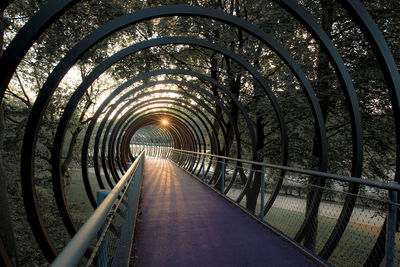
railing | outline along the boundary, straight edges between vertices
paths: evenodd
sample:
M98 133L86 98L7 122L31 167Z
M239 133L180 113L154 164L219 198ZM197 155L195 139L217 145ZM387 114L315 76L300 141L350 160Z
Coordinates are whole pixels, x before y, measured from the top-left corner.
M130 143L130 150L132 155L137 155L141 151L145 151L147 157L168 157L168 153L169 153L171 148L172 148L170 144L150 143L140 142L136 142L134 143Z
M102 196L106 195L104 199L86 222L75 235L50 266L73 266L82 265L91 266L97 264L97 266L128 266L129 262L137 211L142 180L143 168L145 152L142 152L121 179L107 195L102 192L98 193L98 201ZM95 243L88 259L83 257L92 243Z
M368 262L371 266L378 266L384 261L386 266L400 266L400 235L396 226L396 214L399 210L397 195L400 190L400 185L396 183L390 183L316 171L243 160L208 154L175 149L171 149L170 159L196 176L205 183L213 187L221 193L245 208L263 221L292 239L296 240L315 253L320 254L330 244L339 220L343 213L350 218L345 230L342 236L336 236L339 240L330 256L327 260L335 265L342 266L348 265L361 266ZM345 191L348 184L358 184L363 188L357 196ZM344 204L348 198L356 199L355 209L350 210L343 209ZM310 179L318 180L325 179L325 187L320 187L316 182L310 184ZM316 208L311 214L312 201L317 201ZM255 186L257 178L261 182Z

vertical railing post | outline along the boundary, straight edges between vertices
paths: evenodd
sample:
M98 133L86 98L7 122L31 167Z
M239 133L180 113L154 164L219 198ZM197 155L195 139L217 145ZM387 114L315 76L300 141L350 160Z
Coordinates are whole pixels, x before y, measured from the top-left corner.
M263 220L264 218L264 203L265 185L265 168L263 165L261 168L261 178L260 176L261 182L261 193L260 198L261 196L260 211L260 220Z
M180 166L181 166L180 161L181 163L182 152L181 151L177 152L179 151L176 152L179 153L179 157L178 155L176 163Z
M107 236L105 236L98 250L97 261L97 266L99 267L103 267L108 266L108 243ZM97 193L97 206L101 206L100 205L107 196L109 192L105 190L98 190ZM101 237L105 229L107 222L106 220L98 232L98 240Z
M204 183L205 179L205 156L203 153L202 168L202 180Z
M394 266L395 254L395 245L396 247L395 240L396 229L397 209L397 204L398 192L394 190L389 190L389 197L388 210L386 230L386 267L392 267Z
M222 161L222 174L221 181L222 179L221 184L221 193L224 194L224 190L225 178L225 158L223 158Z

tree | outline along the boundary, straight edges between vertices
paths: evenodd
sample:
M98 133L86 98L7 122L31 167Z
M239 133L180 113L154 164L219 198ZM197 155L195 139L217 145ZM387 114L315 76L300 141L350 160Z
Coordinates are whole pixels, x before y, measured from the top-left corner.
M8 200L8 194L7 190L8 186L9 178L4 168L3 163L3 147L4 137L6 133L6 128L3 108L3 104L0 104L0 208L0 239L3 243L7 253L14 265L17 263L17 251L10 211ZM2 55L3 49L3 37L6 26L6 20L1 14L0 19L0 32L1 36L0 41L0 56Z

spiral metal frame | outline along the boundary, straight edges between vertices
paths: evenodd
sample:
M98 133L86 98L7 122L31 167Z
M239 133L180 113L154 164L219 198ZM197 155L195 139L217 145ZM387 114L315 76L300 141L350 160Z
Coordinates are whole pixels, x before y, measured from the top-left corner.
M189 113L185 113L181 110L179 110L184 115L188 116L191 114L199 121L205 130L210 140L214 140L218 146L218 140L215 135L217 135L212 128L208 128L212 126L212 125L210 120L205 115L203 111L199 109L195 106L190 106L195 110L187 109L185 110ZM190 105L190 103L186 101L182 100L176 101L176 99L170 98L158 98L150 103L153 105L166 104L172 104L176 106L184 108L183 104ZM133 132L130 134L126 134L123 138L129 139L130 135L133 135L140 126L136 123L127 122L121 131L124 132L124 128L128 127ZM207 144L204 140L203 145L203 151L206 151ZM199 133L203 136L203 130ZM173 109L178 111L177 109L173 107ZM201 151L201 147L199 147L199 151ZM138 110L141 107L137 107ZM156 128L159 129L164 129L162 128ZM121 148L122 150L122 145Z
M194 120L190 117L185 118L179 114L171 112L169 111L172 110L177 111L177 109L169 108L168 111L164 111L165 116L168 116L169 119L173 121L169 123L173 125L181 123L186 137L190 137L183 143L189 146L187 147L193 151L200 151L197 149L200 143L205 141L204 136L199 137L198 132L200 132L200 128ZM111 157L110 152L114 152L115 149L113 141L110 141L108 147L109 162L113 162L113 158ZM109 136L111 136L110 140L115 140L115 136L119 130L122 123L115 127L113 133ZM161 113L157 113L158 109L152 109L151 116L157 115ZM117 174L112 172L112 174L117 176L117 179L121 178ZM108 166L112 167L112 163ZM102 169L106 168L104 165ZM180 114L181 111L178 110ZM151 120L148 117L147 119Z
M186 110L199 120L205 129L210 140L214 140L217 149L213 149L213 143L211 143L211 151L220 151L220 147L218 139L214 130L212 127L212 123L204 113L203 111L194 106L191 106L195 110L187 109ZM184 107L180 104L185 104L190 105L190 103L183 100L179 100L179 103L176 99L170 98L157 98L157 100L152 101L151 104L173 104L179 107ZM128 121L126 122L124 128L120 131L123 132L128 125L133 132L132 135L142 126L136 122L132 124L131 120L135 118L133 117ZM206 143L203 143L203 151L206 151L207 145ZM126 134L123 138L129 139L130 134ZM204 133L200 132L202 135ZM189 115L184 113L182 114Z
M194 120L187 114L182 111L181 110L169 107L168 110L172 110L176 112L180 113L184 116L186 116L188 120L192 122L192 123L196 125L197 129L201 130L200 129L200 128ZM205 144L205 140L204 136L200 130L199 132L201 136L201 141L198 137L198 147L197 151L201 151L201 147L200 145L201 143ZM163 102L158 99L155 103L161 103ZM206 151L205 146L203 151ZM131 136L127 135L128 138ZM153 110L157 110L159 109L155 109ZM163 113L166 114L168 113ZM138 108L140 108L139 106ZM135 123L136 125L136 122ZM211 139L211 136L210 137Z
M225 113L234 129L235 139L238 140L239 134L237 126L232 117L229 113L226 107L224 107L222 103L216 98L211 94L199 87L192 84L174 80L165 80L167 81L157 82L163 84L169 83L178 84L188 86L196 89L200 92L211 98ZM127 102L124 107L128 106L136 100L153 93L171 92L183 95L195 100L195 96L189 94L184 92L180 92L164 90L159 90L157 91L149 92L135 98ZM246 112L237 101L235 98L233 98L234 102L238 104L239 109L243 112L244 116L249 127L252 126L250 121ZM240 142L236 142L237 150L240 151ZM205 109L212 112L206 105ZM126 113L131 114L131 110ZM224 140L227 137L225 133ZM125 94L129 95L130 93ZM120 112L116 112L119 114Z
M151 95L153 93L161 93L166 92L164 93L171 92L177 93L192 98L194 98L194 96L183 92L179 92L167 90L160 90L156 91L145 93L128 101L117 113L117 114L121 114L123 109L124 109L134 102L145 96ZM96 140L100 140L100 138L103 127L108 120L108 117L111 113L112 109L110 109L109 113L107 113L100 126L96 137ZM135 89L126 94L120 100L122 101L134 91L137 91L141 89L141 87L139 87ZM112 125L113 121L115 121L115 119L111 119L111 122L109 123L108 130ZM221 105L221 108L224 108L222 104L218 100L217 105ZM95 142L95 150L99 149L97 147ZM229 114L225 108L225 113L226 111L228 116L230 115ZM127 114L129 114L133 111L128 111ZM208 108L207 106L208 111L212 111ZM147 83L146 87L149 86ZM103 142L103 147L104 145L104 140ZM214 100L216 101L216 97ZM105 140L105 138L102 139Z
M41 118L55 89L65 74L83 54L97 43L118 30L130 25L154 18L172 16L197 16L216 20L240 28L261 41L276 53L295 75L304 91L310 104L316 124L318 125L321 142L321 171L327 171L327 146L324 123L317 99L309 82L297 64L284 49L269 36L253 25L241 19L220 11L199 7L177 6L165 6L141 10L117 18L96 30L79 43L63 58L49 77L39 94L32 109L26 128L22 152L21 167L21 180L25 205L30 223L38 243L48 260L54 259L56 252L48 236L39 211L36 196L33 170L34 152ZM349 74L338 52L327 35L308 12L294 1L288 0L275 1L302 24L325 51L336 72L346 98L351 121L353 152L351 176L361 177L362 167L362 128L357 96ZM45 30L56 20L79 1L67 1L51 0L46 4L28 21L11 42L0 59L0 102L3 98L4 93L17 67L28 50ZM392 55L381 33L363 5L357 0L344 0L339 2L361 29L371 45L381 67L388 88L393 110L397 141L400 135L400 77ZM283 150L282 165L287 164L287 155L288 143L283 115L275 98L264 79L248 64L244 62L234 53L209 43L191 38L167 38L162 39L173 41L169 43L182 43L182 40L192 45L198 45L228 55L246 69L263 85L273 105L280 124L283 141ZM346 200L336 225L320 254L324 258L329 258L343 234L350 217L356 198L351 196ZM133 159L126 150L121 149L128 139L120 133L116 132L110 136L121 138L122 142L118 141L119 151L123 151L119 167L121 171L127 159ZM82 172L87 174L87 154L91 134L86 134L82 152ZM189 139L190 130L183 136L178 136L177 128L169 131L175 142L191 141L195 143L195 138ZM65 202L59 170L58 172L53 179L56 194L61 189L61 194L55 196ZM396 141L396 165L395 182L400 182L400 142ZM55 144L62 148L62 141L69 119L62 119L58 128L63 129L57 136L61 136ZM69 225L70 217L60 210L60 214L69 232L74 232L74 225ZM55 150L52 156L54 171L59 169L60 150ZM358 194L358 185L350 184L348 192ZM13 1L7 0L0 4L1 12ZM133 123L126 127L131 135L135 133ZM306 216L302 229L309 227L308 217ZM376 243L382 242L384 226ZM163 43L149 40L148 43L157 46ZM312 209L318 208L318 195ZM80 98L76 97L70 100L77 104ZM83 81L84 86L89 86L92 81ZM87 133L93 131L94 125L90 125ZM84 179L85 187L90 188L88 181ZM99 185L104 186L96 173ZM296 238L300 240L302 234L301 230ZM115 145L110 143L109 148L114 149ZM73 107L64 113L73 112ZM200 146L200 138L195 145ZM322 178L320 185L325 185ZM180 124L182 118L176 119ZM101 112L96 113L98 119ZM213 143L212 149L217 149ZM380 250L375 246L374 251ZM137 46L144 45L140 42Z
M213 138L215 143L216 141L216 143L219 148L218 138L216 138L214 130L210 130L214 132L212 133L211 134L209 127L212 129L212 125L211 121L207 118L201 110L196 107L192 107L197 111L195 112L191 109L187 109L188 112L193 114L193 116L197 118L201 123L205 129L209 138L209 140L213 140ZM171 102L166 101L165 102L163 98L158 98L157 100L153 101L152 100L152 104L170 104ZM203 151L206 152L207 146L202 132L199 133L202 135L203 143ZM125 138L127 142L133 134L136 129L133 129L132 133L130 134L126 134L124 138ZM182 103L184 103L189 104L189 103L182 100L178 101L181 103L179 103L175 100L173 103L178 106ZM127 122L126 125L137 125L137 124L136 120L135 123ZM206 124L202 117L198 115L202 113L202 115L208 123L209 124ZM211 145L211 151L213 151L213 145ZM183 113L181 114L185 115L189 114ZM199 151L201 151L201 147L199 147ZM197 113L196 112L199 112L199 114ZM123 132L123 130L120 131ZM171 100L173 99L168 99ZM129 127L132 128L134 127ZM122 143L121 146L122 148Z
M192 84L180 81L174 80L168 80L164 81L152 82L142 85L135 89L128 92L113 105L116 106L128 97L128 96L137 92L143 88L158 84L165 84L169 83L182 85L191 87L196 89L200 92L206 95L214 101L217 101L217 105L219 105L224 111L228 117L232 124L234 124L233 118L232 118L227 110L220 101L217 100L214 96L203 89L199 87ZM173 91L163 90L157 91L152 91L136 97L125 103L123 107L116 113L121 114L123 109L128 106L133 102L139 99L154 93L160 93L167 92L178 93ZM229 95L235 103L236 103L246 119L248 126L251 127L251 123L246 112L243 107L241 107L240 103L235 99L233 95ZM108 116L114 108L111 108L103 120L104 122L108 121ZM186 93L181 92L183 93L177 92L192 99L196 97ZM101 132L103 128L103 124L102 122L99 132ZM98 134L95 140L99 140L100 136ZM235 130L236 136L238 136L238 130ZM97 147L95 143L95 151L97 151ZM111 122L115 121L111 118ZM212 111L208 108L209 112ZM238 150L241 148L238 146Z
M206 125L203 121L202 124L206 127L208 134L211 129L212 133L212 139L211 138L209 133L209 137L210 139L215 141L210 144L211 146L211 151L215 151L216 152L221 151L219 143L219 139L216 136L215 129L213 129L213 125L212 123L204 113L199 109L195 107L192 107L200 114L203 114L203 118L207 121ZM211 115L215 117L216 115L213 110L211 110L208 106L203 103L199 102L202 104L198 104L204 108L204 109L209 111ZM172 103L170 102L163 101L164 98L156 98L158 99L151 103L153 103L157 104L162 103ZM170 99L166 98L164 99L172 100L179 106L176 99ZM198 118L201 122L202 118L197 116L198 114L194 113ZM219 127L224 127L218 120L217 123L221 126ZM184 103L186 102L182 100L179 100L180 103ZM125 125L133 124L129 121ZM206 151L206 146L204 143L204 151ZM186 111L193 112L192 110L188 109ZM135 118L132 116L131 121ZM222 137L226 138L226 134ZM209 169L209 167L206 172L207 174ZM137 125L136 121L134 125ZM187 101L186 103L189 104ZM124 135L127 136L129 135Z
M153 151L150 152L146 151L146 154L150 156L166 158L167 154L167 150L173 147L172 138L164 128L157 125L147 124L137 130L135 126L129 129L134 132L131 139L129 141L126 137L126 135L131 135L128 133L124 135L117 148L119 148L120 152L117 151L117 155L120 154L123 156L133 157L133 154L137 155L139 153L136 147L134 153L132 148L126 149L130 143L136 146L138 144L146 146L148 144L153 145ZM155 142L148 142L148 136L155 139ZM121 161L126 162L132 161L125 158L121 157ZM169 142L166 141L169 140Z
M102 131L112 112L111 108L104 117L97 132L96 137L95 149L97 148L98 150L98 143L96 146L96 143L100 142L100 138ZM201 102L197 102L199 105L203 107L206 111L210 112L210 114L215 116L215 114L208 106ZM120 99L122 101L128 96L141 89L141 86L137 88L130 91L124 96ZM90 140L90 136L86 137L85 136L85 140ZM187 94L185 95L193 98L194 96ZM177 92L175 91L168 91L164 90L164 92ZM141 96L150 95L150 94L146 93ZM84 174L83 178L87 180L87 178ZM223 126L219 121L220 127L224 127ZM119 120L124 121L124 117ZM128 115L130 115L130 112L127 112ZM99 173L100 173L98 169L97 171ZM133 102L132 100L129 102ZM81 152L85 152L84 150ZM89 132L88 130L87 135ZM118 102L119 101L115 102L118 103ZM163 91L158 91L161 92ZM116 112L119 113L121 112ZM96 169L96 164L95 166ZM95 162L96 163L96 159Z

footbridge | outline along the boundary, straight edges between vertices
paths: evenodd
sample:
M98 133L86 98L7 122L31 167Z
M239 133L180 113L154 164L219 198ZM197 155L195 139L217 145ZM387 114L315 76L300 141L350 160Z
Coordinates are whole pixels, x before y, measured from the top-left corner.
M380 30L366 7L359 0L327 1L310 1L309 5L290 0L258 1L251 5L241 1L188 1L183 5L166 5L153 1L97 1L49 0L38 3L26 17L19 8L22 1L2 1L0 7L3 19L19 18L17 26L5 34L8 38L0 60L0 98L6 122L19 124L0 133L2 154L12 156L18 146L17 158L20 162L18 181L25 209L23 221L29 224L31 233L42 259L52 266L385 266L400 266L399 202L400 180L400 78L395 60L384 37L391 29ZM5 213L10 222L2 224L0 244L1 265L12 266L34 249L22 237L15 242L6 234L14 232L11 214ZM22 101L28 107L15 118L10 115L18 106L15 101ZM390 26L391 20L387 19L378 26ZM329 16L341 20L329 25ZM335 10L337 17L325 11ZM39 88L29 87L34 82Z

